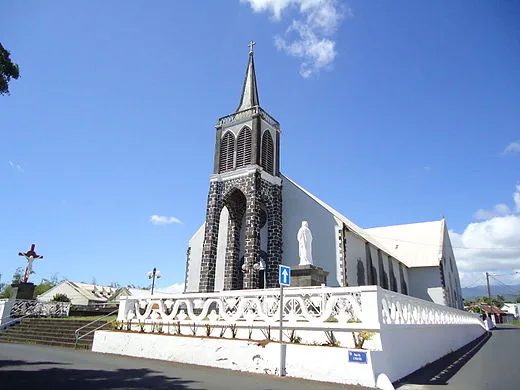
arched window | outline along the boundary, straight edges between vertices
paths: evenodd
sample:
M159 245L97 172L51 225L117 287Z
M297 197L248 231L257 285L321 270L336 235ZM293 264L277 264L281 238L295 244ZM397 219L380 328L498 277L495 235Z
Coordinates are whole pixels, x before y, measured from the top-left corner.
M242 167L247 165L251 163L251 149L252 137L251 130L245 126L240 132L237 138L237 149L236 164L236 168Z
M262 138L262 150L261 154L262 162L262 166L267 173L274 174L274 145L270 131L264 131Z
M235 138L231 132L227 132L224 136L221 141L219 162L220 168L219 172L222 173L233 169L234 144Z

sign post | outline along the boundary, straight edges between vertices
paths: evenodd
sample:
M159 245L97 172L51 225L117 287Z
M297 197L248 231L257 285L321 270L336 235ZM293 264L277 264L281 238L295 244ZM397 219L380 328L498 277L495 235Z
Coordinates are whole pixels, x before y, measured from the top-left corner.
M279 272L280 296L279 324L279 331L280 353L280 361L279 376L285 376L285 358L286 346L283 342L283 314L284 310L283 293L284 286L290 286L290 273L291 269L288 266L280 265Z

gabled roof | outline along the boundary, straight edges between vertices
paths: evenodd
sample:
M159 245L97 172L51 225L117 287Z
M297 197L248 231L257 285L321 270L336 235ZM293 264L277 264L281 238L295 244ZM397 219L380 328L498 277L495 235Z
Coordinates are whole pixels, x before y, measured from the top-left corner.
M280 175L284 178L283 179L288 181L298 188L312 199L323 207L346 225L349 230L363 239L377 247L392 257L400 261L402 260L395 255L392 251L376 239L370 235L366 233L364 229L360 227L336 210L326 203L284 175Z
M438 221L398 225L368 229L364 229L358 226L336 210L297 184L286 176L282 175L283 178L291 183L302 191L327 210L346 225L349 230L363 239L372 244L390 256L401 262L408 267L422 267L439 266L439 262L442 255L442 249L444 233L446 229L446 224L444 219Z
M236 111L237 112L245 110L259 105L259 99L254 64L253 51L250 51L249 55L249 59L243 86L242 91L240 103Z
M78 282L73 282L64 280L56 286L41 295L47 294L53 294L53 290L57 289L58 286L65 284L90 301L102 302L106 302L114 293L116 289L112 287L89 284Z
M446 226L445 219L436 221L406 224L365 229L366 233L374 237L380 242L392 250L399 259L409 267L419 267L438 266L442 256L443 242Z

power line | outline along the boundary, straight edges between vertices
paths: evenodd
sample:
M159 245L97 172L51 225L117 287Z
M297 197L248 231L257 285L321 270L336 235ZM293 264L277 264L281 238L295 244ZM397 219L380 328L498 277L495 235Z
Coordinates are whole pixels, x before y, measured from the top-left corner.
M511 293L515 295L520 295L520 291L516 291L510 286L497 279L493 274L489 274L489 276L490 276L501 285L507 288L514 293Z
M378 238L390 240L398 242L403 242L420 245L429 246L441 247L440 244L421 242L395 238L367 233L365 229L365 234L374 238ZM520 247L478 247L456 246L451 246L451 248L457 249L480 250L520 250ZM442 247L447 247L450 245L442 245Z

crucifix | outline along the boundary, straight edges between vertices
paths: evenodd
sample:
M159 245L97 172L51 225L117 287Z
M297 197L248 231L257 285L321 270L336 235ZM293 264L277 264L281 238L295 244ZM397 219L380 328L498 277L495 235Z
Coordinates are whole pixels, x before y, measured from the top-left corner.
M253 48L256 43L256 41L255 43L252 39L249 44L248 45L248 46L250 50L249 49L249 54L253 54Z
M36 259L41 259L44 257L35 253L35 244L32 244L30 250L24 253L19 251L18 255L20 256L24 256L26 259L28 263L26 267L26 268L23 280L24 283L27 283L29 276L32 272L32 264L35 258Z

